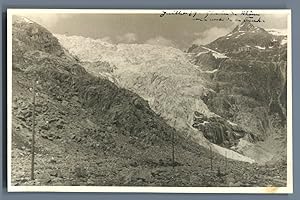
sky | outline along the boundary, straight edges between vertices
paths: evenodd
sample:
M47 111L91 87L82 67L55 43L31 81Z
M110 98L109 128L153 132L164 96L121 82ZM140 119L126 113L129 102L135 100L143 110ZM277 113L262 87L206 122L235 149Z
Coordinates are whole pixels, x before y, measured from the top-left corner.
M45 27L50 31L55 34L76 35L98 39L102 39L112 43L143 43L170 46L182 49L186 49L194 43L199 44L206 44L218 38L227 34L233 30L235 26L242 23L234 19L244 19L244 16L230 16L234 21L223 21L205 22L196 20L192 17L187 15L169 15L159 16L163 13L149 14L91 14L83 13L79 14L69 13L40 13L36 14L28 13L18 14L24 16L40 24ZM265 22L253 22L254 25L269 29L287 29L287 15L283 14L272 15L266 15L258 16ZM196 17L202 20L205 15L198 13ZM218 16L209 16L212 18L218 18Z

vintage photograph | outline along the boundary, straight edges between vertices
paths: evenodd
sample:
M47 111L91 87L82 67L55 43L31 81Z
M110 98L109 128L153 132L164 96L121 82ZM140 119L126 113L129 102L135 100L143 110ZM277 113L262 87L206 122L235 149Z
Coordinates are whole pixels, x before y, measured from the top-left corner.
M159 192L182 193L291 193L293 188L292 159L291 9L269 10L123 10L53 9L9 9L7 13L7 113L8 191L99 192Z

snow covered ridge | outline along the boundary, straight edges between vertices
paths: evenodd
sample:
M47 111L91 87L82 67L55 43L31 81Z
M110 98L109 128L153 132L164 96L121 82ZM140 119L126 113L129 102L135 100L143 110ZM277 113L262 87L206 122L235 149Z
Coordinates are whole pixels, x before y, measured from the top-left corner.
M216 59L225 58L229 58L227 56L223 54L209 48L203 46L202 48L203 48L213 53L213 55Z
M256 46L255 47L262 50L266 49L266 47Z
M223 54L216 52L214 52L213 55L216 59L223 58L229 58Z
M286 29L266 29L266 31L267 31L271 34L277 36L287 36L288 34L288 30Z

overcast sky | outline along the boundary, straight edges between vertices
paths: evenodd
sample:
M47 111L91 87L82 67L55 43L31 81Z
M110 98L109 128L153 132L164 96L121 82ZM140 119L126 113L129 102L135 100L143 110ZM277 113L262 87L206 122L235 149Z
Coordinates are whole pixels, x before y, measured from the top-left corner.
M240 22L202 22L194 20L188 16L168 16L160 17L159 14L48 14L40 14L20 14L42 25L53 33L72 35L77 35L94 38L100 38L112 43L144 43L157 44L177 47L183 49L188 48L193 43L206 44L221 36L222 36L232 31L233 29ZM253 24L264 28L285 29L287 26L287 15L279 14L275 15L267 15L261 16L265 23L255 23Z

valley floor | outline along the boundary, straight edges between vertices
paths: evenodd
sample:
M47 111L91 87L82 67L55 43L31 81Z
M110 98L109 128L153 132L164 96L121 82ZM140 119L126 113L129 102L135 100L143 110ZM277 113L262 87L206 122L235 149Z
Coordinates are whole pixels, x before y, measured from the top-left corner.
M109 186L199 186L207 187L214 186L220 187L225 186L249 187L282 186L286 186L286 166L282 165L270 166L261 166L228 160L226 170L226 161L218 158L214 158L213 163L213 170L211 170L209 160L199 157L188 163L180 163L182 158L177 158L180 164L173 169L170 160L154 159L149 158L145 155L130 155L119 152L108 152L105 154L96 150L89 151L83 150L78 144L73 143L71 148L51 144L44 139L41 139L47 150L40 150L35 156L35 181L30 180L31 158L30 149L23 147L20 149L14 145L12 153L12 185L54 185L59 186L86 185ZM160 149L157 151L168 151L164 150ZM186 155L190 157L196 155Z

